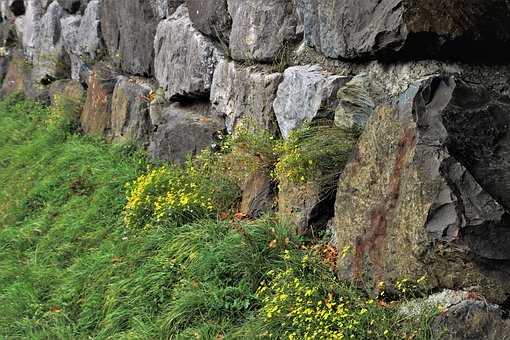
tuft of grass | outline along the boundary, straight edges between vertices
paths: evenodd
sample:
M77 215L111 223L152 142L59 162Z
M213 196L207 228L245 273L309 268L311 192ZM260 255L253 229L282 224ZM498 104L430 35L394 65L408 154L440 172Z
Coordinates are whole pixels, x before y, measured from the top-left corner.
M327 122L317 122L313 124L308 124L299 129L293 131L287 139L280 142L275 149L279 157L275 169L275 176L281 184L287 183L302 184L309 182L316 182L322 184L332 182L341 172L351 156L355 145L359 135L359 131L353 131L331 125Z

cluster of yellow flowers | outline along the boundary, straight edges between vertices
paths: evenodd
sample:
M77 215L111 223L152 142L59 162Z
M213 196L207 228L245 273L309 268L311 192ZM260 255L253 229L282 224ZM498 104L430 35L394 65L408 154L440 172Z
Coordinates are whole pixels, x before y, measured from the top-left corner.
M407 278L403 278L399 280L395 283L395 287L397 292L400 296L400 297L405 299L414 298L420 297L424 295L427 289L427 281L426 276L422 276L415 281Z
M281 155L275 167L275 177L282 182L299 183L303 184L307 182L311 174L312 174L311 169L314 165L314 161L310 159L307 160L297 145L290 142L282 142L276 147L277 153Z
M194 176L185 175L179 169L163 166L161 167L152 169L128 185L128 190L127 203L124 210L124 221L127 226L134 227L150 227L152 222L160 222L166 219L169 219L175 222L186 222L186 219L191 219L193 215L202 215L202 218L214 210L214 205L210 197L206 197L201 190L202 188L193 181Z
M391 334L383 320L378 316L381 310L376 301L372 299L353 294L341 295L333 287L326 289L312 280L307 280L304 273L308 272L318 265L312 257L304 254L297 264L287 250L282 256L287 265L286 269L280 270L273 270L268 273L269 283L263 282L257 291L257 295L262 302L261 312L264 318L264 323L278 329L282 329L282 335L266 334L270 337L283 337L289 339L357 339L364 336L379 338L391 338Z

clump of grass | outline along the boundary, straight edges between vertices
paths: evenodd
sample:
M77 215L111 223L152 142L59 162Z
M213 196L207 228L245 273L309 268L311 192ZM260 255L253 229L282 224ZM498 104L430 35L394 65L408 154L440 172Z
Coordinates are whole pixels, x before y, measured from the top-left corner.
M303 184L309 182L327 183L338 176L350 158L360 132L348 130L334 126L325 122L318 122L313 124L308 124L299 129L293 131L287 139L280 142L276 147L276 151L279 156L275 171L275 177L282 183L286 183Z
M277 155L274 149L277 142L273 136L268 131L252 128L253 124L248 119L240 121L232 135L227 136L221 147L220 166L224 172L228 173L229 177L234 179L240 185L252 174L258 172L271 172L277 160Z

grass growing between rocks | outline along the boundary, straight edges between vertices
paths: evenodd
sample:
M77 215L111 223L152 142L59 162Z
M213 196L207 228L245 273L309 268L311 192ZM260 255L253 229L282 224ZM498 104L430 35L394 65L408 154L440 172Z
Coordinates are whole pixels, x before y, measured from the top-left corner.
M109 145L99 140L76 134L76 125L69 117L14 96L0 102L0 339L247 339L262 338L329 339L333 338L376 339L427 339L427 320L408 320L397 315L395 306L382 306L355 289L339 283L323 258L321 246L306 244L293 233L293 228L269 216L256 221L217 220L217 212L232 208L238 194L228 182L219 193L210 182L220 174L201 168L200 176L192 176L198 165L191 163L182 168L149 167L142 153L129 145ZM254 152L246 139L241 138L238 144L229 146L240 155ZM262 138L263 154L272 155ZM166 209L157 209L159 196L167 200L159 202ZM143 204L132 203L135 196L142 199ZM204 159L215 160L214 155L206 155ZM202 167L212 163L203 160Z

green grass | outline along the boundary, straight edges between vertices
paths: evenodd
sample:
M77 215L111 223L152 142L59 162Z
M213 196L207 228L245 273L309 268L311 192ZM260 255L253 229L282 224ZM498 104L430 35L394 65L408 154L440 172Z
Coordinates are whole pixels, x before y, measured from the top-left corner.
M302 279L305 285L322 287L315 300L326 300L332 294L345 296L353 304L351 310L357 311L368 298L360 292L336 282L334 274L321 260L317 252L303 249L304 244L293 234L293 228L269 216L253 222L218 221L213 219L196 219L190 224L177 223L166 219L147 228L129 228L125 226L123 213L127 202L125 185L146 174L147 166L144 156L130 145L109 145L100 140L76 134L76 124L67 117L61 119L47 108L14 96L0 101L0 339L211 339L268 338L269 333L284 339L281 323L288 321L283 313L276 319L267 320L265 312L281 302L276 288L292 289L289 280ZM374 307L369 311L383 323L376 328L383 331L398 326L401 330L384 338L395 338L411 329L396 318L394 311ZM265 301L259 291L262 283L274 290ZM301 276L280 276L275 280L275 273L284 273L291 267ZM304 256L312 257L314 266L302 267ZM426 323L413 329L426 330ZM294 305L282 303L282 310ZM288 250L294 255L289 261ZM306 321L300 329L307 329ZM365 334L354 331L348 334Z

